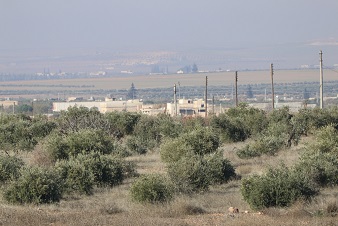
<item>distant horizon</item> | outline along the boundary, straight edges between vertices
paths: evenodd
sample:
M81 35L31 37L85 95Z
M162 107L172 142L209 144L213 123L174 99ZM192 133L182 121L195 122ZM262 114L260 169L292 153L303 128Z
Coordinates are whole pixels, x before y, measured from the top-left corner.
M200 64L203 70L213 70L220 68L236 70L269 68L270 63L274 63L277 68L297 68L303 65L318 65L318 52L323 49L324 64L329 67L338 64L338 31L336 21L338 21L338 1L334 0L315 1L301 0L292 1L242 0L229 2L221 0L206 1L202 0L170 0L117 1L105 0L96 1L88 0L52 0L46 1L36 0L26 1L13 0L0 2L0 73L37 73L46 68L56 71L75 72L95 72L117 61L116 57L121 57L117 65L119 70L139 70L143 73L151 71L151 64L162 63L158 52L168 51L176 54L170 62L173 71L192 63ZM130 63L141 67L128 68Z

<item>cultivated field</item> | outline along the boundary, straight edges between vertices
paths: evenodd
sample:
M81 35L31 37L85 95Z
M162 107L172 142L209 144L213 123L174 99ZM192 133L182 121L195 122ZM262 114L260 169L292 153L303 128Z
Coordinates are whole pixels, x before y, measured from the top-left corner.
M208 84L211 86L222 86L234 84L234 78L235 72L221 72L219 73L180 74L166 75L154 75L132 76L121 77L99 78L77 79L41 80L27 81L0 82L0 86L1 90L11 90L15 89L20 90L51 90L81 90L85 89L90 90L128 89L133 82L138 89L153 88L166 88L171 87L179 82L181 86L205 86L205 77L208 76ZM319 82L319 70L292 70L280 71L276 70L274 74L274 82L277 83L315 82ZM271 83L270 75L270 71L247 71L238 73L238 84L252 84ZM338 72L328 70L324 72L324 81L332 81L338 79Z

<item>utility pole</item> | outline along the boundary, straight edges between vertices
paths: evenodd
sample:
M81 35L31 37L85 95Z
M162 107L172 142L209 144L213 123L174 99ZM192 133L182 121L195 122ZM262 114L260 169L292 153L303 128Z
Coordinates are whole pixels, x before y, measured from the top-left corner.
M177 104L176 89L176 84L174 84L174 109L175 107L174 111L174 115L177 116Z
M236 108L238 105L238 85L237 87L238 79L238 73L236 70L235 75L235 100Z
M208 103L207 105L208 98L207 100L208 94L207 90L208 84L208 76L206 76L206 80L205 83L206 81L205 92L205 118L207 118L208 114Z
M234 100L234 86L235 85L231 84L231 89L232 87L231 92L231 99Z
M275 94L274 93L274 89L273 74L274 76L273 64L270 65L271 80L272 97L272 107L273 111L275 107L274 101L275 103L274 98Z
M212 99L212 113L214 116L215 112L215 107L214 109L215 99L213 94Z
M180 82L178 80L178 87L179 97L179 101L181 99L180 92Z
M319 53L320 57L320 109L323 109L323 61L322 56L323 54L321 49Z

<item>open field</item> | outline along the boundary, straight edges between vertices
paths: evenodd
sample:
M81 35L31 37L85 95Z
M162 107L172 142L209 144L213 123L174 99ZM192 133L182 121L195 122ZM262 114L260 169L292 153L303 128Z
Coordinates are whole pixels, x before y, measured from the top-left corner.
M183 91L188 91L192 87L205 87L205 77L208 76L208 85L211 87L227 87L229 93L234 82L235 72L220 72L218 73L179 74L165 75L154 75L132 76L119 77L97 78L69 79L47 80L14 81L8 82L0 82L0 98L17 98L21 97L26 98L36 98L40 99L73 96L80 96L84 97L95 96L106 96L107 94L114 93L118 96L124 96L123 92L130 88L131 84L134 83L136 89L159 89L155 92L161 92L161 89L170 89L175 84L179 85ZM287 71L275 71L274 80L274 84L281 84L286 87L286 84L307 82L308 83L319 83L319 70L289 70ZM253 85L264 84L269 92L271 80L269 71L247 71L238 73L238 86L251 84ZM331 70L324 70L324 96L326 91L325 84L332 86L329 81L338 81L338 73ZM261 90L255 90L261 94L264 94L264 88ZM193 95L190 91L185 96ZM300 88L302 93L306 86ZM148 96L144 93L144 100ZM198 93L202 95L203 91Z
M331 188L322 189L320 194L310 203L299 202L288 208L269 208L260 213L251 210L240 194L240 181L232 181L223 185L214 186L207 192L185 196L179 196L172 203L157 205L143 205L131 202L128 191L132 181L127 179L122 185L110 189L100 188L91 196L78 196L65 198L59 204L43 205L14 206L6 204L4 200L0 200L0 225L104 225L214 225L276 225L291 226L298 225L333 226L338 225L338 216L321 215L326 209L329 203L338 202L338 190ZM242 147L245 143L232 144L223 146L224 154L236 167L236 172L243 177L254 174L260 174L270 165L275 166L281 161L288 165L292 165L297 161L305 143L311 141L312 138L304 138L299 146L281 152L276 156L263 156L248 160L240 160L235 153L236 149ZM165 166L160 160L159 153L155 151L146 155L129 157L130 161L136 162L139 173L165 173ZM229 206L235 206L239 208L240 214L231 217L227 211ZM31 158L34 152L26 154L25 159ZM250 212L245 214L245 209Z
M82 90L84 89L93 90L128 89L133 82L138 89L153 88L166 88L171 87L179 82L181 86L205 86L205 76L208 76L208 85L213 86L230 85L234 83L234 72L221 72L219 73L180 74L166 75L154 75L132 76L120 77L98 78L77 79L49 80L20 81L4 82L0 82L0 86L1 90L11 90L15 89L22 90L22 89L29 90ZM280 83L314 82L319 82L319 70L292 70L288 71L275 71L274 76L274 83ZM252 84L271 83L269 71L246 71L238 73L238 84ZM338 72L328 70L324 72L324 82L329 81L338 80Z

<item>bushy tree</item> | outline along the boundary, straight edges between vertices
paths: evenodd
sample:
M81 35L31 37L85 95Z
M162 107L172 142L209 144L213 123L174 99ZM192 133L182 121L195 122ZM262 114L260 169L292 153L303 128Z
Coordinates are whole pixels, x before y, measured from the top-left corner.
M186 155L190 155L194 153L193 147L183 139L181 138L177 138L175 139L171 139L164 141L160 147L160 153L162 161L166 162L167 163L175 162L177 161Z
M283 165L278 168L269 168L268 172L264 175L259 176L257 175L246 178L242 180L241 192L245 201L247 201L252 209L261 209L271 207L285 207L290 205L297 200L302 199L308 200L319 192L315 185L305 178L303 174L299 174Z
M133 137L128 140L127 145L132 151L141 154L146 153L147 149L152 149L156 147L160 144L163 139L176 137L180 134L181 128L180 123L171 117L165 114L161 114L157 116L153 116L143 115L142 116L136 125L134 130Z
M220 144L219 138L215 132L211 129L198 127L196 130L186 133L182 134L181 136L176 138L167 140L161 145L160 150L162 160L166 162L173 162L178 160L186 155L194 154L203 156L204 155L216 152Z
M194 155L186 155L178 160L178 161L170 163L167 166L168 174L171 180L174 184L176 190L180 192L189 193L208 190L211 183L210 179L206 170L206 162L202 156Z
M81 154L75 158L73 158L69 161L77 161L83 163L87 170L92 172L94 176L94 183L98 186L113 186L121 184L124 179L125 175L124 169L125 169L126 162L122 159L105 155L96 152L92 152L88 154Z
M4 155L0 155L0 182L6 182L13 179L13 180L17 179L20 175L20 170L24 165L24 164L23 160L17 157L13 156Z
M234 142L243 141L250 137L258 134L265 129L268 123L266 115L264 111L254 108L250 107L243 103L237 107L231 108L225 113L223 113L218 116L214 116L210 121L210 125L218 131L223 141L228 142Z
M108 155L104 155L97 152L93 152L87 153L84 152L75 156L71 157L67 160L57 161L55 168L60 174L62 178L65 182L66 187L66 191L71 192L76 192L80 193L91 194L94 187L95 186L101 187L106 186L115 186L121 184L124 179L128 177L136 174L135 167L134 165L119 158Z
M1 114L0 121L0 149L7 151L13 150L15 151L28 150L32 150L39 141L39 140L47 135L55 128L55 124L53 122L49 122L43 118L39 117L33 120L29 117L21 114L17 115L7 115Z
M186 144L191 145L192 148L195 154L203 155L215 152L218 148L220 144L220 141L218 136L212 129L208 128L197 128L197 129L188 133L183 134L179 139L183 139Z
M22 105L17 106L15 110L15 112L20 113L32 113L33 111L33 107L30 105L26 104L22 104Z
M309 145L306 150L302 155L300 159L300 162L296 164L296 170L301 174L310 179L320 186L331 186L338 185L338 133L336 129L332 126L327 126L319 130L316 135L316 139L314 143Z
M113 112L107 113L104 115L110 125L110 133L116 137L121 138L127 135L131 135L133 133L135 125L136 125L139 120L141 116L140 114L128 112L119 112L115 111Z
M94 108L89 109L85 107L81 107L73 106L75 107L70 107L65 111L61 111L59 118L57 120L58 128L61 132L66 133L76 132L80 130L87 129L102 130L108 132L110 131L110 125L108 121L104 116L104 115Z
M182 131L184 133L190 132L196 130L196 128L203 128L207 126L208 125L208 121L204 118L200 116L196 116L198 117L185 117L181 119Z
M67 159L71 156L75 156L80 153L84 152L88 153L92 151L98 152L104 154L109 154L113 152L116 148L117 144L115 144L114 140L102 131L100 130L90 130L86 129L72 132L71 132L66 135L58 133L54 133L45 138L44 146L48 152L54 160L61 159Z
M89 195L93 193L92 192L94 185L94 175L92 171L88 170L88 167L82 162L76 160L76 159L73 158L69 160L63 160L56 163L55 168L56 172L59 174L62 180L64 186L64 190L68 193L77 193Z
M205 156L205 159L207 163L207 167L206 169L210 178L211 184L223 184L236 177L235 169L234 167L229 160L224 158L223 155L223 151L219 151L215 153L210 155Z
M11 182L11 183L6 189L4 193L4 197L8 202L24 204L25 203L32 203L36 204L58 202L62 198L63 190L63 185L62 181L60 177L56 172L48 170L44 168L30 167L32 168L23 168L17 180Z
M172 185L167 178L162 175L156 174L150 174L148 175L144 175L137 179L132 185L130 189L130 194L133 200L138 202L145 203L161 203L170 201L173 197L173 189Z
M235 176L235 172L234 168L228 160L223 158L224 157L220 153L202 156L194 154L186 155L181 158L175 162L171 162L167 165L168 169L168 174L170 178L173 182L177 191L186 193L190 193L195 192L208 190L210 185L224 183Z

